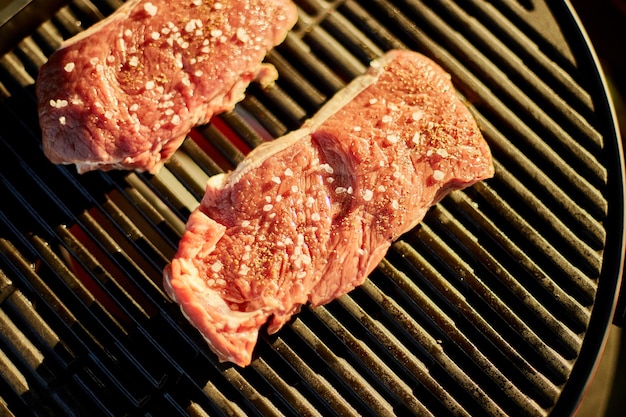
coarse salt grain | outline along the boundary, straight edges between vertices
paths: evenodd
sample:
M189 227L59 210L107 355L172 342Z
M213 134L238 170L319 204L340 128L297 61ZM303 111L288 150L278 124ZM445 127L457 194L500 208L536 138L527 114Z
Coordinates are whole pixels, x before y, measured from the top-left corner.
M311 215L311 219L316 222L321 220L321 217L319 213L314 213Z
M64 66L64 70L69 73L73 71L75 67L75 63L73 62L69 62Z
M240 28L237 29L236 34L237 37L241 42L246 43L250 40L250 36L247 33L245 29L240 27Z
M56 100L52 99L51 101L50 99L50 107L60 109L68 106L68 101L63 99L60 99Z
M374 194L372 190L368 189L367 188L364 192L363 196L363 200L366 201L371 201L372 199Z
M144 11L150 15L151 16L155 16L158 10L158 9L153 3L149 2L144 4Z
M420 144L421 140L421 136L420 132L416 132L413 137L412 140L412 142L418 145Z
M395 210L399 209L399 205L398 201L394 199L393 201L392 199L391 205L394 210Z
M391 134L389 136L388 134L386 138L389 143L393 144L397 143L400 139L399 135Z
M146 90L151 90L155 88L155 82L151 80L150 80L146 82L145 87Z
M294 185L291 186L291 191L294 193L298 192L299 190L298 186Z
M154 40L158 40L160 37L160 33L155 31L151 33L151 38Z
M223 6L221 3L217 2L215 4L214 2L213 8L217 10L221 10Z
M273 176L271 179L271 181L277 184L281 184L282 181L281 181L280 177L276 176Z
M66 125L66 118L65 116L61 116L60 118L59 116L59 123L62 125Z
M222 269L223 265L221 262L222 261L216 261L211 267L211 269L212 271L217 273L218 272Z
M392 121L392 117L388 115L386 115L382 117L382 122L385 123L390 123Z
M269 212L271 209L272 211L273 205L271 204L267 204L263 206L263 211L265 212Z
M433 179L437 181L440 181L444 179L445 175L445 174L443 171L439 170L434 170L433 173Z
M356 132L360 132L362 130L361 126L354 126L353 129Z
M443 158L445 158L449 156L449 155L446 149L437 149L436 154Z
M320 170L321 169L329 174L333 174L334 172L334 171L333 167L328 164L321 164L320 166Z
M197 29L198 28L202 27L202 21L198 19L192 19L186 23L184 30L190 33Z
M181 119L179 115L174 115L171 120L171 123L175 125L179 125L181 123Z
M293 175L293 171L289 168L287 168L284 173L286 177L292 177Z
M244 227L248 227L250 225L250 221L246 220L245 220L241 222L241 226Z
M415 111L417 112L413 112L411 116L412 120L417 121L419 121L423 116L423 112L421 111Z
M369 101L369 104L372 105L376 104L378 101L379 100L375 98L371 98Z

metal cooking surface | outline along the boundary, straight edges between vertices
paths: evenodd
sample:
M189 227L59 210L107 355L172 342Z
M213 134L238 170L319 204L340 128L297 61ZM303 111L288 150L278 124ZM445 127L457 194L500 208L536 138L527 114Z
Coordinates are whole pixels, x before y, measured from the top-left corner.
M549 8L540 1L299 0L300 20L286 41L266 58L281 74L276 86L266 91L254 84L235 110L194 131L158 176L124 172L76 174L72 167L54 167L42 155L33 86L38 68L62 41L106 16L122 3L117 0L74 0L0 58L0 286L0 415L79 415L329 415L333 414L464 415L541 415L571 413L584 388L610 322L621 274L624 216L621 149L604 88L592 56L566 4ZM430 211L423 223L400 239L362 287L323 307L306 308L276 335L261 335L253 364L245 369L217 362L205 343L161 290L161 271L174 253L186 219L201 197L208 176L234 167L252 147L295 128L316 111L324 101L367 67L368 61L390 48L408 48L425 53L451 72L459 92L466 97L492 149L496 168L495 178L449 196Z

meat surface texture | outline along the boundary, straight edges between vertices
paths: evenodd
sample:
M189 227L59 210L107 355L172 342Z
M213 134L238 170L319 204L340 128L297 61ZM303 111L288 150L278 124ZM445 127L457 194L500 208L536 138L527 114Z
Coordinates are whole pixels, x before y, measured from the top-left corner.
M370 70L343 89L300 129L256 149L232 172L211 177L200 205L190 216L177 253L164 272L164 285L170 296L179 303L185 315L202 334L221 361L230 361L242 366L249 365L260 328L268 322L267 333L277 332L307 301L314 306L327 303L360 285L385 255L392 241L418 224L429 208L452 190L463 188L494 175L490 151L469 111L455 93L448 74L428 58L414 52L395 50L373 62Z
M60 164L76 164L77 170L82 173L90 170L133 169L155 173L181 144L193 126L207 122L215 114L232 109L242 96L250 81L257 79L267 83L273 82L277 75L274 67L262 63L267 51L284 40L289 29L295 24L297 13L293 2L285 0L130 0L110 16L84 32L66 41L41 68L36 87L39 115L45 155L53 162Z

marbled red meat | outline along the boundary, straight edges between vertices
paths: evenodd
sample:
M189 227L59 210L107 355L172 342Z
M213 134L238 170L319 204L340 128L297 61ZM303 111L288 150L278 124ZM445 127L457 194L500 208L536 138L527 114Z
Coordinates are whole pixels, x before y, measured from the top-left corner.
M297 19L295 5L288 0L130 0L109 17L64 43L41 68L36 87L44 151L52 162L60 164L75 164L80 173L96 169L132 169L156 172L180 145L193 126L207 122L214 114L231 109L241 99L248 84L258 78L270 83L277 75L275 69L262 63L267 51L282 41Z
M360 285L384 256L392 241L421 221L428 209L452 190L464 188L494 174L490 151L469 111L457 96L446 72L421 54L405 51L392 51L373 63L368 73L358 78L340 92L300 129L254 150L233 172L211 177L200 205L190 216L177 253L164 274L165 288L222 361L231 361L242 366L249 365L260 328L268 321L268 333L274 333L308 302L315 306L327 303Z

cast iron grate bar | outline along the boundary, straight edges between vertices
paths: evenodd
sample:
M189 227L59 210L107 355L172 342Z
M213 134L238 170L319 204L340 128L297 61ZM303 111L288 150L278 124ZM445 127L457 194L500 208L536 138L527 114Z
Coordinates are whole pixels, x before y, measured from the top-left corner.
M0 365L3 369L1 407L16 413L30 408L39 414L66 415L71 413L169 415L413 414L418 415L547 415L557 403L577 363L591 318L603 271L609 211L607 180L612 171L604 153L604 136L592 88L566 55L557 54L525 24L504 7L478 1L299 0L299 22L284 42L266 58L278 68L281 77L270 90L252 84L245 101L210 124L193 130L180 150L158 175L113 172L78 175L69 167L54 167L42 157L32 87L39 67L64 39L85 29L123 4L116 0L74 0L0 59L1 113L18 121L18 133L0 126L0 182L0 308ZM161 287L161 269L172 256L188 215L199 202L207 177L233 168L251 149L298 126L383 51L399 47L424 51L452 73L456 87L466 96L494 152L497 177L466 191L453 193L430 212L423 223L398 241L365 285L325 307L304 310L277 335L261 335L255 361L246 369L218 363L203 341L168 300Z

